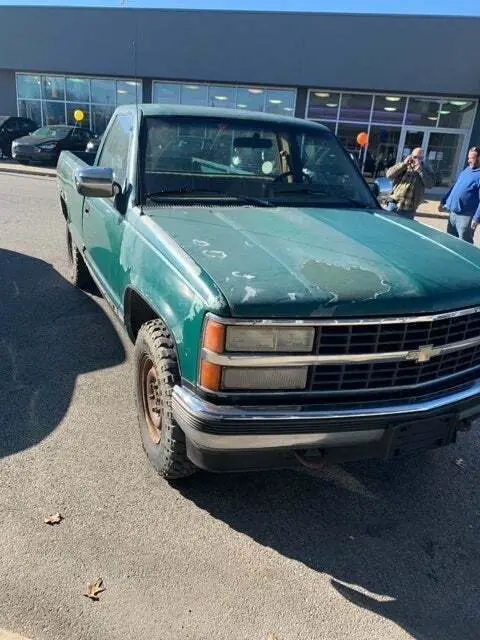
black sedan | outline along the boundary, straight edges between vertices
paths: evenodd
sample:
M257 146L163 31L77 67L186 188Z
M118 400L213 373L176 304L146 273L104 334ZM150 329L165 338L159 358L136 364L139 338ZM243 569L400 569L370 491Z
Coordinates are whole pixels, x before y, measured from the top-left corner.
M92 132L87 129L76 126L62 125L49 125L38 129L29 135L15 140L12 144L12 157L21 163L28 164L31 162L56 165L61 151L67 150L72 151L84 151L86 145L88 141L92 136Z
M28 134L38 128L38 124L27 118L15 116L0 116L0 156L11 157L11 146L13 141Z

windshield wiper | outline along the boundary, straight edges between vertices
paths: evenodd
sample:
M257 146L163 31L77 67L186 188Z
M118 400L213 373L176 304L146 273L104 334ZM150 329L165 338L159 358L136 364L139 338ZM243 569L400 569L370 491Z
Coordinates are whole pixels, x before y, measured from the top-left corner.
M222 199L228 200L232 199L237 202L248 204L254 204L258 206L268 207L273 205L268 200L251 196L244 195L228 194L220 190L205 188L194 188L187 187L183 188L160 191L147 194L146 199L158 199L164 197L171 197L187 195L212 195L217 196Z

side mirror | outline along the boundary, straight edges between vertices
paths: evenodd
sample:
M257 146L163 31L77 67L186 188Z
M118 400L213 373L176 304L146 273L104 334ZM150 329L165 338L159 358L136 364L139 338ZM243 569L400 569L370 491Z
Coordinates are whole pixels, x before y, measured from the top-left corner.
M114 195L117 186L114 182L113 170L111 168L97 167L87 167L76 169L73 177L75 186L78 193L84 196L91 197L99 197L108 198Z
M378 198L380 194L380 190L379 185L375 182L369 184L370 189L375 198Z

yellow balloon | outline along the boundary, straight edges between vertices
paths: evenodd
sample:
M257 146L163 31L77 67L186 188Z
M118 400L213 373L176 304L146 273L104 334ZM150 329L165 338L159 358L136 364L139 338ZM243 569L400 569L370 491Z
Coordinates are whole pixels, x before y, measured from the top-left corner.
M75 121L80 122L84 120L85 115L83 111L79 109L76 109L74 112L74 117Z

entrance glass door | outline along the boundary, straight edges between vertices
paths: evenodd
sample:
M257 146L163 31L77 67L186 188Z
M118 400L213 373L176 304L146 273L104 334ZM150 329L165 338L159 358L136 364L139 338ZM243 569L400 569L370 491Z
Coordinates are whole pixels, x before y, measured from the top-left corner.
M400 141L399 152L399 156L398 161L402 160L412 152L414 148L421 147L426 155L427 141L429 133L428 129L405 129Z
M427 127L423 128L405 128L401 134L397 160L402 160L416 148L421 147L424 151L426 161L434 173L434 186L443 188L450 186L463 166L466 158L468 140L465 134L443 129Z
M435 186L440 187L449 187L456 178L458 171L462 168L465 161L467 140L464 134L452 133L446 133L438 131L431 131L429 135L426 154L426 159L433 171L435 178Z

